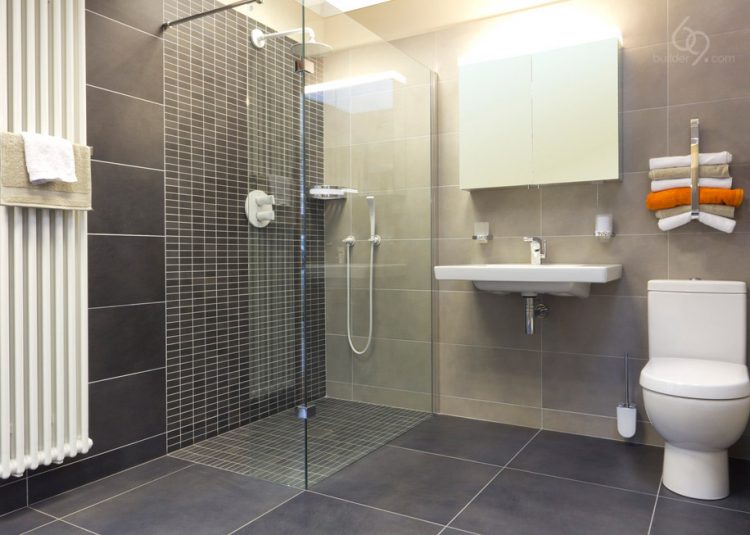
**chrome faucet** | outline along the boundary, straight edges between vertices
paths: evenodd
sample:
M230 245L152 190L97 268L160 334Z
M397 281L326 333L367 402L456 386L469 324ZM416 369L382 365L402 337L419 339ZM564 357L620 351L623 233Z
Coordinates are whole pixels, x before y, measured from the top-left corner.
M531 261L531 265L541 265L542 261L546 258L546 240L536 237L525 237L522 239L526 242L530 243Z

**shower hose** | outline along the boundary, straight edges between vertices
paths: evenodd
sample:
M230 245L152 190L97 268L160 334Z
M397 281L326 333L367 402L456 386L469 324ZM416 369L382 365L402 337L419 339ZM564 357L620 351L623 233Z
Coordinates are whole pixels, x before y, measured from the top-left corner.
M352 339L351 312L351 251L354 243L347 243L346 263L347 267L346 271L347 291L347 336L350 347L356 355L364 355L368 350L371 344L373 328L373 284L374 262L374 253L376 245L376 241L371 238L370 241L369 284L369 325L366 345L363 350L358 350L355 346Z

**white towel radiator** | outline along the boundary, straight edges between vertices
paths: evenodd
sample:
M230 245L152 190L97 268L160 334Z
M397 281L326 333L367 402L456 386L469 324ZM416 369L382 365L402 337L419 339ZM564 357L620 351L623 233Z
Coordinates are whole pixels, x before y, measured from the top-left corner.
M88 315L87 276L87 218L85 212L20 208L0 206L0 479L89 451L92 443L88 435ZM32 131L65 137L77 143L86 143L85 90L85 0L0 0L0 58L10 60L0 62L0 131Z

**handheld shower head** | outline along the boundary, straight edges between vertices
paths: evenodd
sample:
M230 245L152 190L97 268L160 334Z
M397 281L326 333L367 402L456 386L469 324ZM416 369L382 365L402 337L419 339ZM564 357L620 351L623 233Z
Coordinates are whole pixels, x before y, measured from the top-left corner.
M369 214L370 224L370 233L371 237L375 236L375 227L376 223L375 208L375 197L370 195L366 197L367 201Z

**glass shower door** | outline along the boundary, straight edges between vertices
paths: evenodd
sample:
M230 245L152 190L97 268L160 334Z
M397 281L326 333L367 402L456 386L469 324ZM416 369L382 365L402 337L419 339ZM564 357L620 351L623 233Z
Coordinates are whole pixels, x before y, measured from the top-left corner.
M305 32L304 91L300 102L303 133L301 190L306 193L300 218L305 297L303 369L304 405L315 408L313 415L305 421L305 473L307 487L333 475L426 419L432 413L432 253L433 123L434 89L431 71L345 15L337 15L333 26L324 3L303 10L303 20L314 32ZM320 41L329 41L333 49L320 46Z

